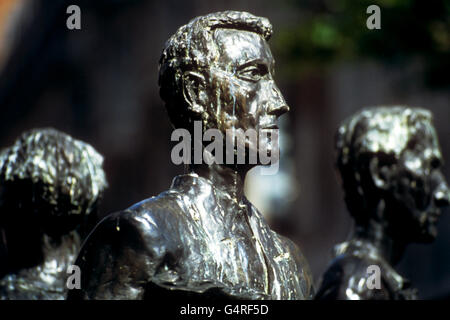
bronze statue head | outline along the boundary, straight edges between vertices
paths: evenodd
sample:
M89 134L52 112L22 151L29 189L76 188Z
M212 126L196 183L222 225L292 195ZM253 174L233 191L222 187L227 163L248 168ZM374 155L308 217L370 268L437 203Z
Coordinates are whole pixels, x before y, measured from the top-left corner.
M441 170L443 160L434 126L431 113L425 109L396 106L369 108L357 113L345 121L338 130L336 142L337 156L337 164L342 180L347 205L356 222L357 227L366 228L374 221L383 224L392 237L401 238L406 242L427 242L435 238L437 232L436 225L442 207L450 205L450 191Z
M14 145L0 152L0 208L4 211L10 210L16 213L9 212L22 224L29 224L35 218L48 234L62 235L74 229L88 215L96 208L98 202L107 186L105 175L103 169L103 158L92 146L54 129L36 129L25 132L15 141ZM20 218L18 212L24 211L25 216Z
M213 128L222 132L224 137L226 129L260 130L277 128L276 119L288 110L286 103L273 78L274 72L274 60L267 42L272 33L272 26L266 18L257 17L245 12L225 11L198 17L181 27L167 42L161 57L159 71L160 94L165 103L171 121L176 128L185 128L191 131L193 121L202 121L203 131ZM246 149L257 150L258 146L248 139L244 141ZM259 141L265 144L270 143L270 136L264 141Z

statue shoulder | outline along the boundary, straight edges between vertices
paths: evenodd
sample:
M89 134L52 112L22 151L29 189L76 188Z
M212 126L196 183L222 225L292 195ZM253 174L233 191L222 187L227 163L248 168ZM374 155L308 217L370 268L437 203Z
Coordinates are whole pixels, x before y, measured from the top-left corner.
M286 237L279 235L278 236L284 245L288 250L291 257L294 261L297 267L299 273L303 274L301 278L305 282L306 296L311 300L315 292L314 285L313 276L308 262L306 258L299 247L293 241Z
M102 220L96 228L93 233L106 233L112 236L112 242L125 246L130 246L138 250L156 257L165 252L171 252L179 250L182 243L180 233L185 226L185 214L178 201L175 193L164 192L158 196L147 199L135 204L127 209L116 213L111 214ZM109 236L102 235L102 239L109 239Z
M308 263L301 250L293 241L286 237L278 234L278 236L283 244L289 251L291 255L296 261L299 264L308 266Z
M183 245L180 235L180 214L174 199L159 196L140 202L125 210L108 215L98 224L85 241L75 264L80 267L82 275L82 290L77 290L83 299L139 299L143 296L146 284L152 280L160 266L177 262L172 260L183 256ZM70 293L69 297L76 299L75 294Z
M385 300L391 298L379 268L377 270L372 267L378 266L377 261L369 258L366 259L352 255L342 254L333 260L322 278L321 284L315 298L319 300Z

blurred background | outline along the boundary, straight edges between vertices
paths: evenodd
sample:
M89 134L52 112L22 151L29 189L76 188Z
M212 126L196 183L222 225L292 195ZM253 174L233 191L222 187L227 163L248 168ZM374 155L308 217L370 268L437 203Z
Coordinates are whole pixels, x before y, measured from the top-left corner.
M174 176L183 172L183 167L173 165L170 158L172 129L158 91L157 78L159 57L165 41L181 26L196 16L223 10L241 10L269 18L274 27L274 34L269 43L276 61L276 81L291 108L291 112L282 117L282 156L279 173L274 176L249 175L246 194L268 219L273 229L295 241L301 248L309 262L317 284L331 257L331 250L334 245L347 239L352 229L352 222L344 206L343 195L334 167L334 132L343 119L362 107L383 104L403 104L428 108L433 112L444 158L450 160L450 1L388 0L379 1L323 0L226 0L221 1L201 0L186 1L114 0L77 1L53 0L0 0L0 148L10 146L23 131L38 127L53 127L91 144L105 157L104 166L110 186L105 195L100 211L99 218L168 189ZM432 245L410 245L398 269L401 274L411 280L425 299L450 298L450 213L448 209L441 217L438 239ZM367 7L375 3L381 7L381 30L370 30L366 27ZM77 4L81 9L81 30L67 30L67 6ZM446 178L450 179L450 164L445 167Z

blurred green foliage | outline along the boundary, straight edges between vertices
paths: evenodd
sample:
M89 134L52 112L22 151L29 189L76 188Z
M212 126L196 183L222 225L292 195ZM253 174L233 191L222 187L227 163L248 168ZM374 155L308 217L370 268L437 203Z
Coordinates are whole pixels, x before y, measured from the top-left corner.
M405 66L412 61L421 61L425 67L423 76L428 86L441 88L450 85L450 80L448 76L450 69L450 0L359 0L313 0L297 1L289 0L288 5L294 7L300 12L303 18L297 24L286 26L279 31L274 39L274 46L280 59L287 62L282 72L287 76L294 76L307 71L327 68L334 63L347 60L352 61L360 59L372 59L384 63ZM381 29L369 30L366 26L366 21L370 14L366 13L367 7L373 4L379 5L381 12Z

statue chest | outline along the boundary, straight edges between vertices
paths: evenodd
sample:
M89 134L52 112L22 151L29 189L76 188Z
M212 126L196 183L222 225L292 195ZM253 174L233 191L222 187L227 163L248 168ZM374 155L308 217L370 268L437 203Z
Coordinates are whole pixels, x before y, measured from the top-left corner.
M192 287L202 290L212 287L221 287L228 295L253 299L272 299L301 298L301 292L297 278L300 274L297 270L297 266L289 251L275 234L269 229L259 225L260 221L251 221L237 217L234 222L226 225L211 221L207 224L198 225L190 231L190 244L185 247L185 261L190 261L184 264L183 275L189 282Z

